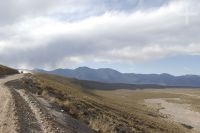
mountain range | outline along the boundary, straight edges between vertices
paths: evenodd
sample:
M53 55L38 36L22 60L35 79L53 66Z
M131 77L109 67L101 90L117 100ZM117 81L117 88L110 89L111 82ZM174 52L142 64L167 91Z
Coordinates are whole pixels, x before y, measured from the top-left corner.
M126 73L122 73L113 69L107 68L94 69L86 67L78 67L80 68L72 69L57 69L50 71L48 71L40 69L34 69L35 72L40 72L45 73L54 74L62 76L84 80L94 81L108 83L115 83L134 84L150 84L166 86L170 86L187 87L200 87L200 76L198 75L191 75L175 76L168 74L165 73L161 74L146 74Z

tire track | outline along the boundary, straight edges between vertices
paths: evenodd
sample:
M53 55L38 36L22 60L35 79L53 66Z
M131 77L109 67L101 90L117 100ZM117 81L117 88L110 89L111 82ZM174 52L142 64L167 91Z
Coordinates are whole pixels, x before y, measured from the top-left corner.
M67 128L59 124L54 120L53 116L51 116L45 108L43 108L39 101L33 96L28 92L24 90L17 90L17 92L20 96L26 103L34 114L36 119L40 123L41 127L42 128L44 133L75 133L70 131Z
M18 120L18 132L23 133L43 133L43 131L41 125L37 119L35 115L25 100L21 97L19 93L13 89L10 89L12 95L15 102L16 116L17 114Z

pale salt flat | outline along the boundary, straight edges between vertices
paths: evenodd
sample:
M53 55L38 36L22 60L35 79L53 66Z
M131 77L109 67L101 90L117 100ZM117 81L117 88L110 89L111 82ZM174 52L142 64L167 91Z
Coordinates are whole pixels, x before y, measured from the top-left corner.
M196 112L191 109L189 104L184 104L172 103L165 101L167 100L171 100L168 98L161 98L157 99L145 99L145 103L148 104L152 104L161 106L159 112L163 114L168 115L170 119L172 119L174 121L191 126L195 129L193 130L200 132L200 112ZM179 99L172 99L175 100L181 100Z

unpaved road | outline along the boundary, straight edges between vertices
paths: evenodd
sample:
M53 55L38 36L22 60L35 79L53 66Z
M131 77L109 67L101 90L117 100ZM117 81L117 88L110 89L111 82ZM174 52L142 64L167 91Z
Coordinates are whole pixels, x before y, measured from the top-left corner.
M19 76L15 76L7 77L2 79L1 77L0 82L0 132L3 133L14 133L16 132L18 127L17 124L17 119L15 109L15 105L14 100L12 96L11 91L6 87L4 85L5 82L19 78L20 78L21 75L17 75Z
M14 88L9 88L4 85L6 82L22 78L24 74L19 74L17 75L9 76L2 78L0 78L0 110L0 133L92 133L93 131L91 130L85 125L72 118L68 115L64 113L62 113L58 111L52 107L49 108L45 106L49 103L47 101L38 98L24 90L23 89L17 90Z
M147 103L149 107L151 104L155 107L160 108L159 111L161 113L169 116L169 118L177 122L190 126L194 128L194 131L200 132L200 113L198 112L196 112L191 109L189 104L185 104L171 103L166 101L172 99L170 98L159 98L157 99L147 99L146 98L145 103ZM173 100L179 100L181 99L177 98ZM154 106L155 105L157 106Z

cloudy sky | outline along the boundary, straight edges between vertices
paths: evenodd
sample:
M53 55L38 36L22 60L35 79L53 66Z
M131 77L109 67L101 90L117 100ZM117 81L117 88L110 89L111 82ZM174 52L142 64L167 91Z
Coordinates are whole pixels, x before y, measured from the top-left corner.
M200 10L200 5L199 0L109 0L8 0L1 1L0 8L0 64L8 65L13 67L33 69L34 68L50 69L61 68L75 68L81 66L86 66L94 68L104 67L108 67L116 69L122 72L147 73L168 73L177 75L188 74L200 74Z

